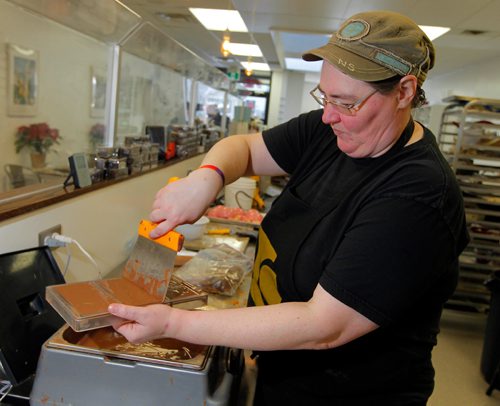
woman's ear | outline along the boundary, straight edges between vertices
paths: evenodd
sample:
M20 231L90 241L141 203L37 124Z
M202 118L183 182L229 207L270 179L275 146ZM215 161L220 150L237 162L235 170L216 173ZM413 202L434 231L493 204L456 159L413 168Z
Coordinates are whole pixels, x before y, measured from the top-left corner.
M410 105L411 106L412 101L416 95L417 83L417 78L412 75L408 75L403 77L400 81L398 97L399 98L398 107L402 108L406 108Z

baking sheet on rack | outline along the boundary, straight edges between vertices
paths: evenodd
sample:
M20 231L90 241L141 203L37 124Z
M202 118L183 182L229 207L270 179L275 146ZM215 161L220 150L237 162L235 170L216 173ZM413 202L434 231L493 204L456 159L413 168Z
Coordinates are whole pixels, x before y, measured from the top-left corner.
M500 160L496 159L497 160L491 159L484 159L474 158L473 160L473 164L476 165L486 166L491 167L500 167Z

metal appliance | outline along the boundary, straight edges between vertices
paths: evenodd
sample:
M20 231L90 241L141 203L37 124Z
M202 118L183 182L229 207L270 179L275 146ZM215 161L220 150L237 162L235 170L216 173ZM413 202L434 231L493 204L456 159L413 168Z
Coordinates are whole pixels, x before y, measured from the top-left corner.
M3 382L0 388L0 403L8 405L107 405L175 405L200 405L215 406L232 404L232 399L236 396L243 367L243 357L241 351L222 347L198 346L173 340L160 340L142 347L136 347L126 341L109 327L79 333L72 330L44 298L46 287L64 283L64 279L49 247L37 247L0 255L0 306L3 318L0 328L0 381L9 382L9 388L4 390ZM206 304L206 295L173 277L169 287L168 301L172 306L190 309Z
M171 339L161 339L139 345L129 343L109 326L85 332L76 332L68 326L64 326L43 345L31 397L30 405L71 405L142 406L175 405L184 406L195 405L218 406L234 404L244 364L242 351L221 347L195 345Z
M163 339L136 345L129 343L111 327L103 321L107 318L99 316L94 321L98 321L100 328L75 331L70 325L64 325L43 344L30 397L30 405L74 406L100 405L113 406L180 405L224 406L232 404L238 389L244 366L242 350L191 344L172 339ZM193 309L206 305L208 297L206 293L172 275L165 302L174 307ZM58 312L66 307L60 305Z
M46 286L64 283L64 278L48 247L37 247L0 255L0 308L3 316L0 325L0 378L5 384L0 398L2 403L27 405L42 344L60 328L65 322L46 301L44 295Z

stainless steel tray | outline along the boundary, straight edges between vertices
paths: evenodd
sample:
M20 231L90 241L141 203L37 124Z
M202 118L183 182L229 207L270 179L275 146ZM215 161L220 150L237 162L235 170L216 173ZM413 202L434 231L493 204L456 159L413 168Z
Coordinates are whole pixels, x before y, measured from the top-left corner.
M62 349L82 354L91 354L122 359L193 369L202 369L205 365L211 346L192 344L172 339L160 339L140 344L129 343L123 336L119 334L111 327L106 327L86 332L76 332L66 324L46 342L47 347Z

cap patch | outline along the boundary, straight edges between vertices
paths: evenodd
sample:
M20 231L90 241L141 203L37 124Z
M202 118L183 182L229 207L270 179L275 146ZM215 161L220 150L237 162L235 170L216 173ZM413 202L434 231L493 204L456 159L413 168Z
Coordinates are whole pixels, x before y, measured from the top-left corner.
M381 52L376 52L374 58L379 61L384 65L390 67L391 67L396 71L401 73L405 75L409 74L411 70L411 66L410 66L391 56L383 53Z
M370 25L366 21L360 20L351 20L337 32L337 37L344 40L356 40L361 38L367 35L370 29Z

